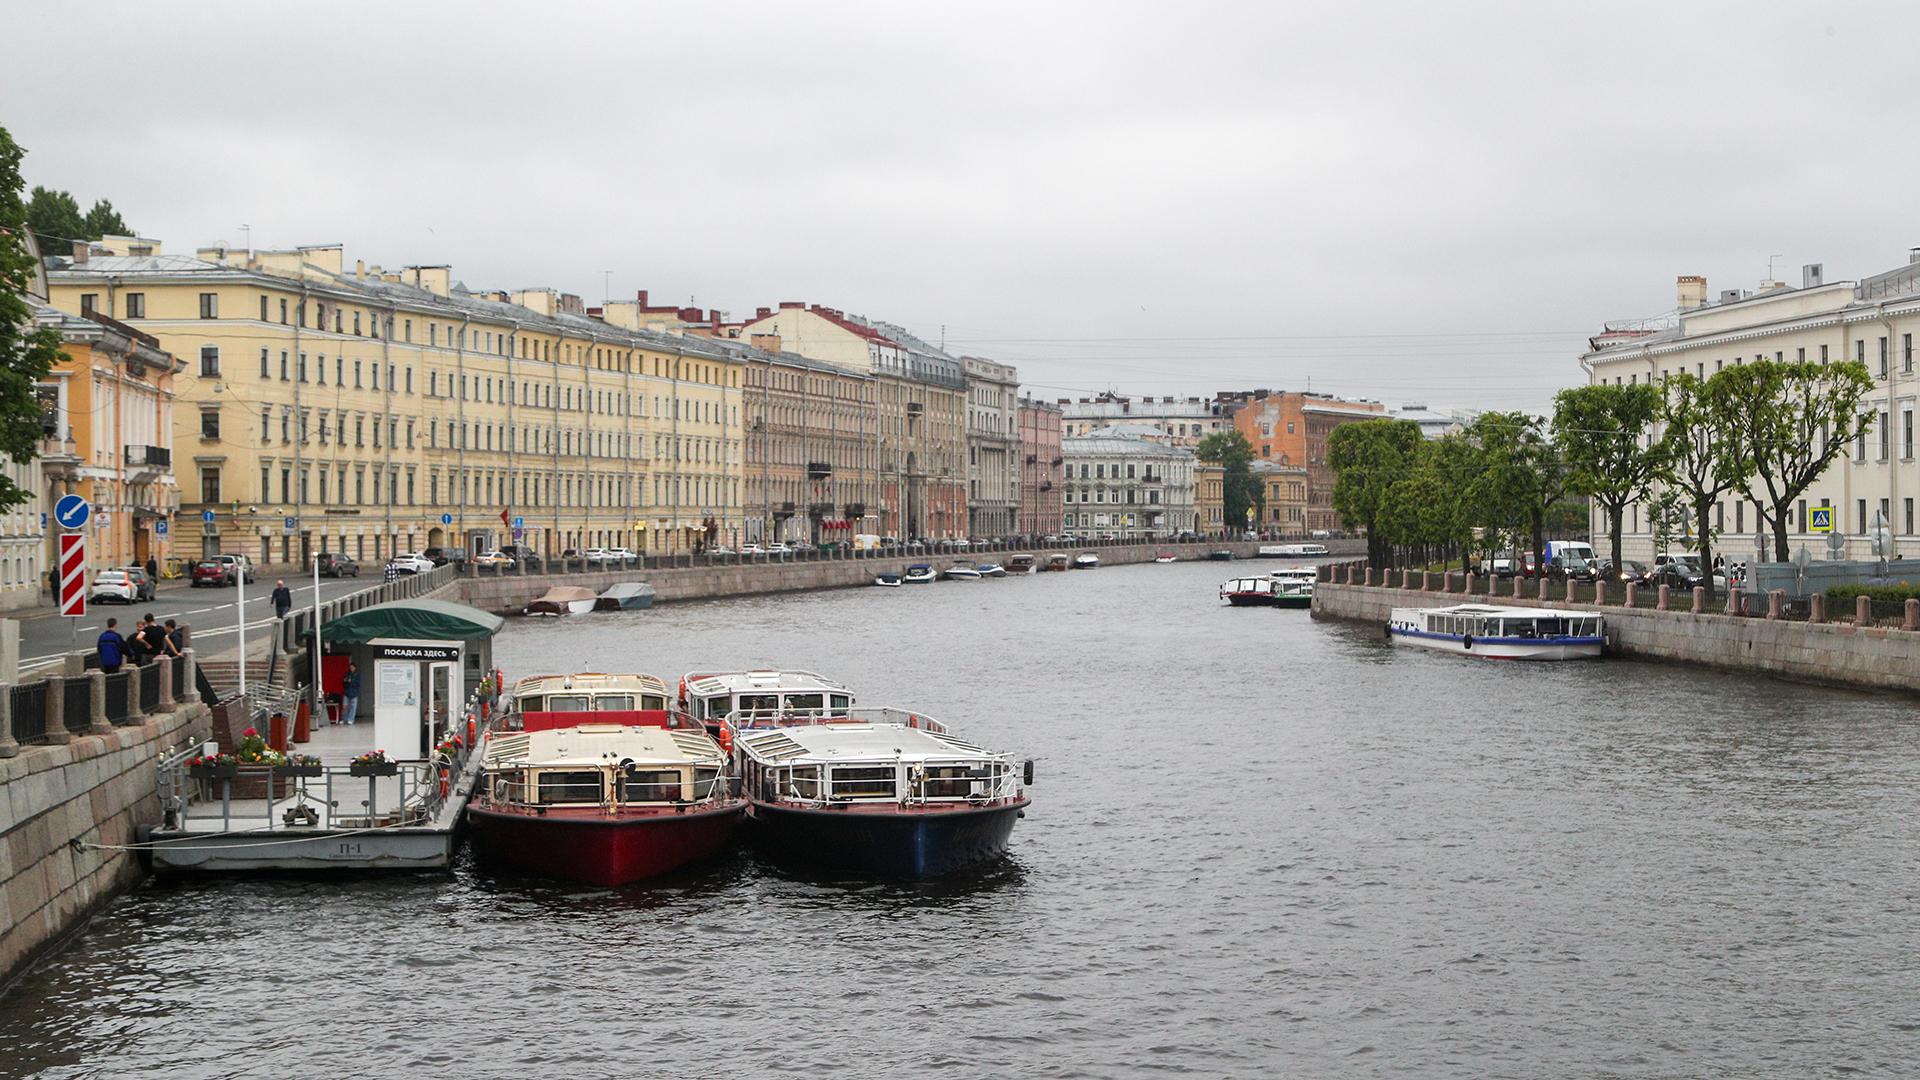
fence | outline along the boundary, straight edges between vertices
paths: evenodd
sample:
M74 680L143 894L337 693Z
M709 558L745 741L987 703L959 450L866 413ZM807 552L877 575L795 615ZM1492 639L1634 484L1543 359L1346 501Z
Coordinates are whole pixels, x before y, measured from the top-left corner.
M95 670L69 676L53 675L13 685L0 684L7 695L8 712L0 729L0 748L9 746L8 734L14 742L25 745L64 742L68 736L88 734L94 722L93 695L94 678L101 678L104 691L104 711L107 722L118 725L137 723L145 716L157 712L169 702L185 701L184 693L165 694L169 677L177 689L188 685L187 668L193 654L189 649L185 657L171 662L172 674L163 676L158 662L137 668L131 667L106 675ZM0 757L10 752L0 749Z
M8 687L13 737L21 744L46 743L48 735L47 714L48 682L44 680Z
M138 670L138 690L137 701L140 715L155 711L160 703L162 681L159 663L149 663Z
M129 722L134 716L134 692L133 681L136 671L123 669L105 676L105 710L108 721L117 725Z

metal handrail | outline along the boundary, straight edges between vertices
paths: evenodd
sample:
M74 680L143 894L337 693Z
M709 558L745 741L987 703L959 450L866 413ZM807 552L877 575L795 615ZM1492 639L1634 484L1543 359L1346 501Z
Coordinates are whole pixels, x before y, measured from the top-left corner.
M948 734L948 728L944 723L927 716L897 707L875 706L853 706L845 709L767 710L734 710L724 718L725 725L737 731L757 731L785 727L837 723L895 724L939 734Z

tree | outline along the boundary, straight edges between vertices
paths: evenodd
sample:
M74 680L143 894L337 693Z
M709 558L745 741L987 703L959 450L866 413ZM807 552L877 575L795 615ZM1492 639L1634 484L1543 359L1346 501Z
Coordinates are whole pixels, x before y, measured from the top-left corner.
M0 127L0 454L14 462L30 461L38 455L42 408L34 384L46 378L60 355L59 335L49 327L33 328L32 310L26 299L36 271L33 245L29 242L26 204L22 200L23 183L19 168L23 153L5 129ZM33 495L0 472L0 509L18 506Z
M1656 551L1670 550L1681 536L1691 536L1691 530L1687 528L1688 514L1692 508L1682 501L1677 488L1668 486L1651 495L1645 506L1648 526L1652 542Z
M1546 435L1544 418L1517 412L1487 412L1476 418L1467 432L1480 448L1482 464L1474 497L1490 524L1525 530L1541 570L1546 566L1545 543L1546 524L1552 508L1566 493L1568 476L1558 445Z
M38 240L43 254L62 255L69 253L74 240L96 240L108 234L123 235L133 232L109 201L100 199L83 215L76 199L68 192L35 186L26 208L28 224Z
M1697 544L1709 595L1713 594L1712 561L1713 530L1710 512L1722 495L1738 486L1753 469L1747 446L1734 432L1722 383L1717 381L1731 369L1724 369L1706 381L1684 372L1668 377L1662 389L1664 394L1660 420L1664 428L1660 442L1660 479L1685 499L1693 514ZM1662 530L1670 535L1674 527L1664 502L1651 511L1657 547Z
M1195 452L1199 460L1221 465L1223 469L1223 523L1229 531L1244 530L1249 522L1261 516L1264 511L1264 489L1252 472L1253 448L1245 436L1237 430L1216 431L1202 439Z
M132 231L109 201L102 198L96 202L86 215L84 221L84 239L99 239L107 235L129 235Z
M1623 520L1627 505L1645 497L1650 482L1658 475L1660 466L1658 443L1647 436L1662 403L1658 389L1650 384L1618 385L1600 383L1563 390L1556 395L1553 428L1563 460L1568 464L1567 490L1590 498L1605 512L1612 565L1619 566L1622 560Z
M1723 369L1708 380L1723 403L1720 412L1735 437L1745 444L1750 472L1741 473L1743 493L1760 505L1762 518L1774 533L1776 561L1788 562L1788 524L1792 503L1844 452L1848 438L1865 438L1872 420L1860 410L1863 398L1873 390L1873 380L1865 364L1855 360L1826 364L1764 360Z
M1379 532L1383 514L1392 508L1389 493L1395 483L1406 478L1422 440L1418 425L1410 421L1381 418L1336 426L1327 439L1327 463L1337 476L1332 496L1333 506L1349 527L1359 526L1367 531L1369 562L1376 568L1384 568L1390 539Z

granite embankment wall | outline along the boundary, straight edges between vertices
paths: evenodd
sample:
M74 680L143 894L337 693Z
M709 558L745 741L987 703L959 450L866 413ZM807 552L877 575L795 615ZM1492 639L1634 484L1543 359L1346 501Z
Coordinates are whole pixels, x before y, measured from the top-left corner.
M145 873L135 854L84 846L88 844L125 845L136 843L138 826L158 823L161 811L155 764L161 753L192 740L204 739L210 731L209 710L200 702L186 700L115 726L100 715L86 733L57 732L51 745L21 745L13 756L0 758L0 990L38 956L119 891L139 881Z
M515 613L555 585L574 585L598 591L622 581L644 581L654 586L657 602L665 602L870 585L877 573L902 571L908 564L924 562L941 569L957 559L1005 561L1007 552L985 552L969 554L934 553L909 556L724 564L672 568L634 569L581 573L457 577L436 595L494 612ZM1228 549L1244 560L1258 553L1259 543L1200 543L1162 546L1140 545L1058 549L1058 553L1099 552L1103 567L1152 561L1159 549L1173 551L1182 561L1204 559L1212 551ZM1033 551L1042 560L1054 551Z
M1321 582L1315 588L1313 616L1385 623L1392 608L1446 606L1467 602L1594 611L1603 615L1612 651L1619 655L1701 665L1825 684L1874 689L1920 690L1920 632L1839 622L1813 623L1711 612L1669 611L1475 594L1470 598L1460 593Z

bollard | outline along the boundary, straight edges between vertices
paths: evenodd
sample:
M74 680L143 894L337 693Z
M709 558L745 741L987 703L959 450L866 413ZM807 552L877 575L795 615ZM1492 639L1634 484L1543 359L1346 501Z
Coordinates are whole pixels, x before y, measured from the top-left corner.
M1660 611L1666 611L1670 610L1670 596L1671 590L1669 585L1661 584L1658 588L1656 609Z
M200 700L197 684L197 660L195 650L190 647L183 647L181 662L186 667L182 678L183 693L178 702L184 704L191 704Z
M1785 593L1784 590L1775 589L1770 591L1768 595L1768 608L1766 618L1776 620L1781 619Z
M1869 597L1863 595L1856 598L1855 626L1863 627L1875 625L1871 608L1871 601Z
M1595 582L1595 602L1596 606L1606 606L1607 586L1606 580L1602 579Z
M288 744L289 723L285 713L275 712L270 718L269 722L268 743L269 748L282 753L286 751Z
M1475 580L1476 576L1473 572L1469 571L1465 575L1465 582L1463 590L1466 594L1470 595L1474 593Z
M1625 586L1625 591L1624 606L1631 608L1636 606L1638 589L1638 583L1629 581Z
M1576 581L1570 577L1565 581L1565 601L1570 604L1576 602Z
M1547 578L1542 577L1538 580L1537 595L1537 599L1543 602L1549 600L1549 591L1550 583Z
M111 733L112 726L106 715L106 707L105 672L96 669L88 673L86 681L89 688L90 698L90 723L88 733L96 735Z
M1431 587L1431 572L1424 569L1421 571L1420 586L1420 591L1429 591Z
M1363 583L1370 588L1374 583L1374 568L1370 565L1365 568Z
M1691 589L1691 614L1704 614L1706 591L1703 586L1696 586Z
M18 753L18 744L13 734L11 711L12 693L0 693L0 758L10 758Z
M1442 593L1453 593L1453 585L1454 575L1451 570L1442 572Z
M1910 631L1920 630L1920 599L1910 599L1905 600L1902 629Z
M1729 615L1739 615L1744 611L1740 598L1740 589L1732 587L1728 587L1725 613Z
M1824 593L1815 592L1809 596L1809 613L1808 622L1813 623L1821 623L1825 621L1824 598Z
M292 739L293 743L305 743L311 740L312 712L311 700L303 696L296 710Z

